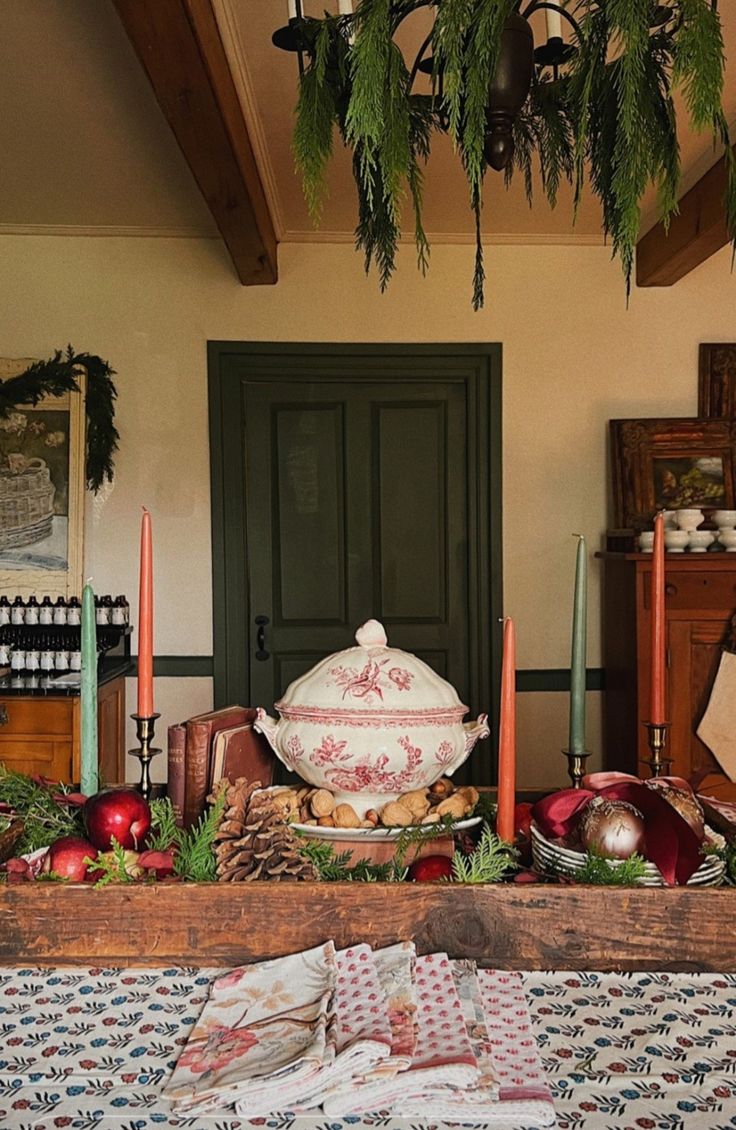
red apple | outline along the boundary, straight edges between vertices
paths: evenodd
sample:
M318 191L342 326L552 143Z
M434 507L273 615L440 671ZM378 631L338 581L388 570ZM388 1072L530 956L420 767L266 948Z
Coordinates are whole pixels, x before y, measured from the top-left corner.
M452 878L452 861L450 857L442 855L428 855L412 863L408 871L408 879L414 881L437 881L444 878Z
M137 790L131 787L116 787L102 790L88 799L84 807L84 818L88 836L99 851L110 850L112 837L125 849L141 850L151 823L151 813L147 802Z
M85 881L90 865L85 862L86 858L94 860L98 852L91 842L81 837L75 836L67 836L59 839L50 845L42 864L42 871L47 872L52 871L62 877L77 882Z

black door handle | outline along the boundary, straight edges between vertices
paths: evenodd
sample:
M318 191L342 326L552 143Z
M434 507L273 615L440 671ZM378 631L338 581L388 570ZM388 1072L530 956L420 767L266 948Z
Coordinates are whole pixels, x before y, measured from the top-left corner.
M268 615L260 614L255 617L255 624L258 626L256 636L256 646L255 659L261 661L265 661L270 658L270 654L265 648L265 628L270 622Z

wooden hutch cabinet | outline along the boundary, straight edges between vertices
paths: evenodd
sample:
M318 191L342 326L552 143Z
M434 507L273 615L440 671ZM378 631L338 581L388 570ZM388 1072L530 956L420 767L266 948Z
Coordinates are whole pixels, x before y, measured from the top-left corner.
M687 778L699 770L719 768L711 752L694 734L708 702L723 643L727 639L736 607L736 554L666 554L667 719L671 722L668 745L673 773ZM651 589L652 554L626 553L602 553L604 573L603 598L603 639L605 674L604 731L604 762L607 767L649 776L645 761L649 756L644 721L648 720L649 692Z
M67 782L79 782L80 776L80 699L78 690L75 694L34 693L2 686L10 680L0 680L0 761L9 769L29 774L39 774L52 779ZM125 676L121 674L100 681L98 692L98 740L100 781L106 784L125 780Z

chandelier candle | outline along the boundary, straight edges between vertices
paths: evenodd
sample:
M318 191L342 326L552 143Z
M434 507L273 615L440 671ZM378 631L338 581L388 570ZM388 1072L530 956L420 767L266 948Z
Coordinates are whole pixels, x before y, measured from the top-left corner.
M141 526L139 595L137 714L143 718L149 718L154 714L153 695L153 588L152 531L150 514L144 507Z
M655 519L651 582L651 656L650 679L650 722L656 725L665 723L665 567L664 544L664 517L662 513L658 513Z
M580 754L585 750L586 680L587 592L587 573L586 544L583 535L577 535L579 539L577 549L573 607L569 727L569 753Z
M516 716L515 707L516 649L515 630L513 619L506 617L503 626L503 647L499 725L498 800L496 831L501 840L512 843L515 838L514 817L515 801L516 751Z
M92 796L98 792L98 735L97 712L97 642L94 594L91 584L87 584L83 589L81 619L81 748L80 791L86 796Z
M558 38L562 39L562 21L559 9L555 10L549 8L545 9L547 38L549 39Z

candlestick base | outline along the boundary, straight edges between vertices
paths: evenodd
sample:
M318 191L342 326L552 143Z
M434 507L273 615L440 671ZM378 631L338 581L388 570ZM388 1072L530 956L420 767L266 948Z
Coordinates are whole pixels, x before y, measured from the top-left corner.
M147 801L151 798L152 790L152 784L150 776L150 762L155 755L161 753L161 749L152 747L156 720L161 716L156 713L150 716L143 716L136 714L131 715L136 724L136 735L140 744L139 748L128 751L141 761L141 779L136 787Z
M568 774L571 780L573 788L578 789L582 787L582 781L586 771L586 764L587 758L591 755L590 751L583 751L575 752L568 749L561 751L568 761Z
M644 762L650 767L652 777L656 778L662 775L663 769L666 776L673 759L664 754L667 741L667 733L671 724L669 722L655 723L645 721L643 724L647 730L647 738L651 757Z

